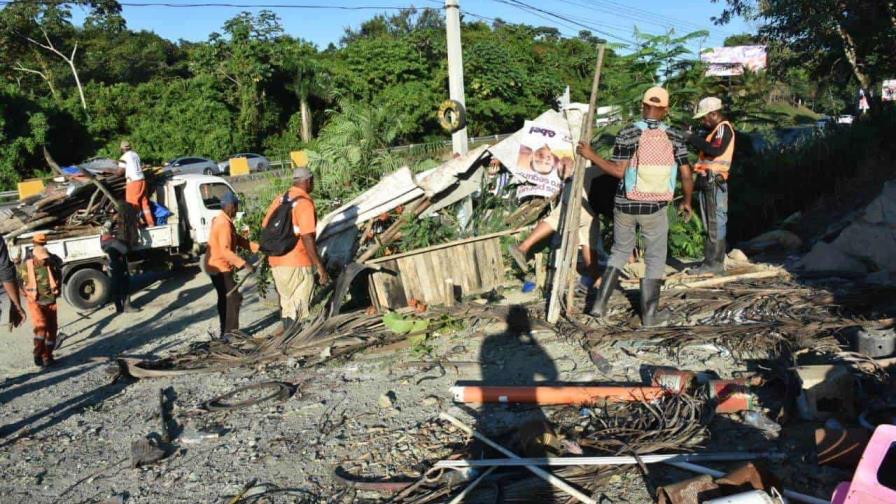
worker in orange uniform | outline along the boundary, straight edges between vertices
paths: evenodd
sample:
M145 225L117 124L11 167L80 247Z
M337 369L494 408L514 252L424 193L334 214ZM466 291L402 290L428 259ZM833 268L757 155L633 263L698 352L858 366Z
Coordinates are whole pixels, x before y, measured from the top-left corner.
M60 278L61 260L46 249L47 237L42 233L36 233L32 239L33 246L20 267L20 273L32 321L34 338L34 364L40 367L46 367L55 363L53 352L55 348L58 328L57 298L60 293Z
M308 317L314 285L313 267L317 269L319 284L324 285L329 283L330 279L318 252L316 241L316 211L314 203L310 195L314 187L314 180L312 172L306 168L296 168L293 174L293 184L287 192L273 200L262 223L262 251L267 254L275 286L279 296L284 329L287 329L297 321Z
M250 241L237 233L233 221L238 211L239 201L235 194L228 192L220 198L221 212L213 219L208 242L208 257L206 267L218 296L217 307L221 328L221 335L239 330L239 313L242 297L235 289L234 270L245 269L247 273L252 273L254 268L236 253L237 247L256 252L259 244Z
M119 160L119 168L116 172L116 175L125 175L127 183L125 192L126 202L142 212L144 223L147 226L155 226L154 218L149 201L148 190L139 155L133 150L130 143L126 140L121 142L120 147L122 154Z

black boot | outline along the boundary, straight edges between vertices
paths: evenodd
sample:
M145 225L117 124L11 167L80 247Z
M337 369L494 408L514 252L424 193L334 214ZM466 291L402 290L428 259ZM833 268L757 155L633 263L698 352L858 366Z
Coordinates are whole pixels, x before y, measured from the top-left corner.
M664 283L664 280L654 279L640 279L640 302L642 325L644 327L657 327L667 324L671 318L671 313L667 310L658 310L661 288Z
M123 312L128 313L136 313L141 311L141 309L134 307L131 303L130 298L129 296L124 299L123 303Z
M602 275L601 285L596 295L591 308L588 313L595 318L605 317L607 310L607 305L610 298L618 283L621 271L614 267L608 267Z
M726 248L726 242L723 240L715 242L707 239L704 249L704 260L701 266L692 270L691 273L696 274L712 274L716 275L724 273L724 260Z
M283 318L282 321L283 328L284 332L289 331L295 324L295 320L290 318Z

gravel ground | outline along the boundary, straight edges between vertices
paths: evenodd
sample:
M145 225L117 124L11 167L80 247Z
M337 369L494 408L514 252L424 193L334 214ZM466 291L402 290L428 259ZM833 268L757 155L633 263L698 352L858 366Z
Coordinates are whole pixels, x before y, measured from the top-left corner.
M498 434L520 424L523 419L552 414L530 407L461 408L452 403L448 388L461 380L523 384L544 380L642 382L645 366L670 365L696 370L714 369L724 377L743 366L715 348L694 348L676 356L642 355L611 346L601 351L608 365L598 368L576 342L563 339L551 332L536 330L529 336L513 336L503 324L492 324L476 330L436 336L422 346L403 342L357 354L354 359L303 370L292 360L259 368L234 368L228 372L136 381L114 380L118 368L107 359L120 354L153 358L181 353L191 342L206 341L217 328L214 292L206 276L194 269L177 274L143 279L146 286L134 297L141 313L116 317L110 307L81 318L65 305L60 308L62 331L66 336L56 368L38 372L30 363L30 327L16 329L0 358L0 369L7 376L0 384L0 498L2 502L64 503L91 502L164 503L225 502L251 480L282 490L256 502L355 502L376 498L379 494L345 489L333 476L337 468L354 476L375 479L416 479L432 464L466 443L463 434L435 420L440 411L449 411L484 432ZM294 384L295 392L285 401L270 401L236 411L204 411L203 403L236 387L273 380ZM131 443L162 431L158 417L160 389L168 389L174 438L170 454L157 464L130 468ZM241 325L252 330L271 331L275 327L276 300L259 298L251 284L246 286ZM611 478L604 487L605 502L651 502L642 476L634 469ZM759 449L769 442L744 435L737 423L726 419L711 442L721 449ZM651 483L680 480L688 474L651 468ZM842 475L822 473L802 476L807 489ZM441 371L420 362L434 359L458 363ZM525 300L512 294L507 304ZM816 489L824 495L827 482Z

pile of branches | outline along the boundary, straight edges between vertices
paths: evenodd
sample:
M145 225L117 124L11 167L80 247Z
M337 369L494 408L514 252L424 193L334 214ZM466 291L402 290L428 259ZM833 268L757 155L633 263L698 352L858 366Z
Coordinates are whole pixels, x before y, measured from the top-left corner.
M771 280L739 283L720 288L671 289L664 292L662 303L674 313L674 320L671 326L646 331L639 328L632 301L622 296L613 296L609 323L599 324L587 316L571 317L561 322L559 329L566 337L580 341L588 349L624 341L637 341L643 345L672 353L693 345L712 344L726 349L738 358L760 354L780 355L808 348L821 352L835 353L841 350L836 334L842 329L868 323L857 315L881 299L880 288L854 286L847 291L800 285L792 281Z
M566 445L578 447L576 456L627 455L643 455L660 452L682 452L699 448L709 437L708 425L712 418L712 408L706 398L683 395L666 397L653 403L639 402L613 404L581 410L575 407L566 407L557 410L550 416L556 431L566 441ZM507 467L494 471L467 496L463 502L480 503L503 502L565 502L569 496L544 482L522 467ZM421 504L433 502L446 502L470 483L453 471L430 470L415 484L408 486L389 501L404 504ZM562 466L550 468L550 472L591 495L595 494L613 474L633 469L632 465L624 466ZM449 457L467 459L505 457L478 443L472 441ZM517 453L523 453L523 448L512 444L514 436L508 435L503 444Z
M424 313L415 313L415 317L430 320L425 330L401 334L394 333L384 324L382 314L357 311L329 316L324 312L304 325L298 324L278 335L271 337L258 337L239 332L226 334L220 338L206 342L194 343L183 355L149 363L154 369L179 370L207 370L272 363L294 358L303 366L311 366L337 358L348 358L357 352L434 332L457 319L464 320L467 331L475 330L482 319L502 317L502 313L480 305L459 305L453 308L430 309ZM410 308L399 313L414 313Z
M119 204L125 199L126 176L109 173L93 174L81 168L80 174L74 177L66 175L67 181L65 185L52 185L41 193L25 199L9 211L9 215L0 220L0 234L11 240L16 237L37 230L53 230L60 237L82 234L85 230L91 232L117 212ZM164 178L157 170L146 169L144 173L150 191ZM62 171L49 154L45 154L49 164L55 173L62 175Z

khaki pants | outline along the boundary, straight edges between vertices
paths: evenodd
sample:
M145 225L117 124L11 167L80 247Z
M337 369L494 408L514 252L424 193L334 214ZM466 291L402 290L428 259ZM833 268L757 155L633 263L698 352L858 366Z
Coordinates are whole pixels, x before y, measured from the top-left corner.
M311 267L276 266L271 268L274 283L280 299L281 311L281 317L293 320L302 320L309 316L310 303L314 285L314 277Z
M591 208L586 199L583 195L583 198L579 221L579 246L587 246L596 251L602 251L603 247L600 232L600 222L591 214ZM542 221L556 232L558 230L561 217L561 207L558 203Z

